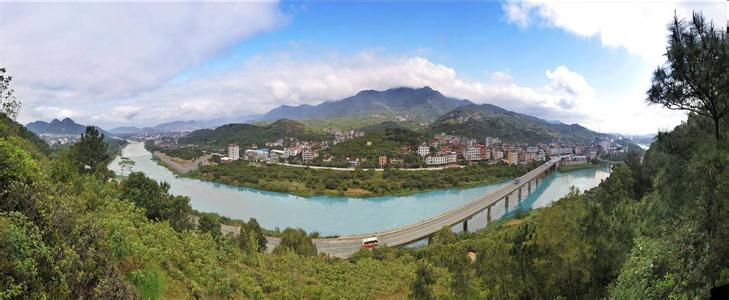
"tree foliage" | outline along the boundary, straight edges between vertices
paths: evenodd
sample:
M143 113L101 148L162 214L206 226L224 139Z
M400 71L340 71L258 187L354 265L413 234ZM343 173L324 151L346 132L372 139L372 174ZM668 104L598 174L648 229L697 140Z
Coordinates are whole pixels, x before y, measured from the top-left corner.
M306 256L313 256L317 254L317 249L312 241L312 237L307 234L303 229L286 228L281 235L281 239L278 246L274 250L275 253L282 253L287 251L291 251L299 255Z
M701 13L694 13L691 21L687 23L676 16L669 29L671 33L666 53L667 63L663 66L657 68L653 75L652 85L648 92L647 102L664 105L668 109L688 111L700 115L708 117L713 121L714 129L714 135L717 140L721 139L720 123L729 113L729 76L727 72L729 68L729 43L727 39L727 33L714 27L714 23L707 23Z
M0 68L0 109L3 114L7 115L11 119L15 120L19 112L21 107L21 103L14 94L14 90L11 88L12 76L7 76L5 68Z
M106 168L111 159L111 158L107 151L107 145L104 141L104 135L100 133L94 126L87 126L86 131L81 137L78 142L71 146L69 155L71 159L77 166L80 173L88 173L103 176L108 172Z

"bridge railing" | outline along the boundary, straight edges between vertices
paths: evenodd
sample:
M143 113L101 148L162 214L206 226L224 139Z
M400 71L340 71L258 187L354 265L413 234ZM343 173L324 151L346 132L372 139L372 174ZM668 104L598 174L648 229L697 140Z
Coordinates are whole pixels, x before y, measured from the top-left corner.
M387 230L375 232L367 234L361 234L342 236L334 239L341 240L346 240L359 239L374 236L384 236L405 231L431 223L437 222L458 213L467 212L464 216L460 218L455 222L444 222L443 226L452 226L472 217L484 210L495 205L504 198L523 186L519 184L513 184L507 183L507 184L479 198L447 211L430 218L414 223ZM555 158L519 177L520 182L527 182L542 173L556 164L560 160ZM476 208L473 213L473 208Z

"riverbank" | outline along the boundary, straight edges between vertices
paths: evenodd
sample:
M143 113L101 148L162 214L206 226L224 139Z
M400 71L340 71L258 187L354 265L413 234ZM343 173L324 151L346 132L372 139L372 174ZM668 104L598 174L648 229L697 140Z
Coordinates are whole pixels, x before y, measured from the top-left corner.
M295 167L257 163L239 160L230 164L223 164L202 167L198 170L182 175L184 177L254 189L293 194L301 197L324 196L363 198L385 196L402 196L431 191L459 188L467 188L498 183L519 177L535 167L531 165L510 166L503 164L489 165L483 164L458 168L449 168L419 172L391 169L381 171L357 169L344 172L337 170Z
M585 164L566 166L560 166L559 171L562 172L567 172L579 170L603 168L607 166L609 164L603 163L585 163Z
M154 159L158 160L165 167L177 174L185 174L197 170L201 166L210 165L209 160L211 156L210 154L206 154L194 160L187 160L180 158L170 156L162 152L158 151L154 151L153 154Z

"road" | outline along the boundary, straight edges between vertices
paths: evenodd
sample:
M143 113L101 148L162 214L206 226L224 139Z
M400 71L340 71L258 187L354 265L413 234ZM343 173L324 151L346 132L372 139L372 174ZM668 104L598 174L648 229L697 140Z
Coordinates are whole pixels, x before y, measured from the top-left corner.
M344 236L336 238L313 239L319 252L323 252L335 257L348 258L360 249L362 238L377 236L379 243L393 247L402 246L427 238L445 226L450 227L469 219L475 215L495 205L504 205L502 200L509 195L510 208L516 207L518 189L522 187L560 162L560 157L551 160L520 177L518 181L499 188L475 200L431 218L420 222L385 231L359 235ZM272 250L278 243L280 239L273 237L268 237L268 251ZM227 226L228 228L223 228L224 232L237 233L237 227Z

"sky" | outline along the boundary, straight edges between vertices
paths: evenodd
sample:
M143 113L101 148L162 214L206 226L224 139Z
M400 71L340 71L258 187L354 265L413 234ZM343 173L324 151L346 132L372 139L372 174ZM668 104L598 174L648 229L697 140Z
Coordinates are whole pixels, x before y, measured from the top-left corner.
M149 126L174 120L241 119L266 112L280 105L314 104L355 95L359 90L430 86L447 96L492 104L545 119L580 124L597 131L642 135L672 128L687 118L684 113L645 104L652 71L664 61L667 26L675 14L684 18L699 10L721 27L726 26L729 9L725 0L683 2L645 1L566 1L522 2L500 1L450 1L342 2L314 1L195 3L0 3L0 64L14 77L13 87L24 106L17 120L23 123L69 117L83 124L96 124L108 129L118 126Z

